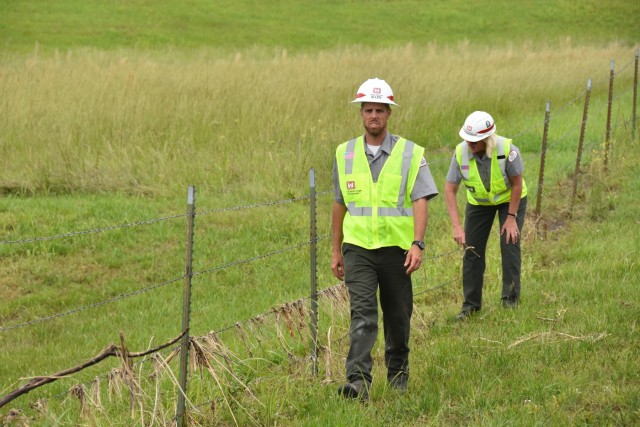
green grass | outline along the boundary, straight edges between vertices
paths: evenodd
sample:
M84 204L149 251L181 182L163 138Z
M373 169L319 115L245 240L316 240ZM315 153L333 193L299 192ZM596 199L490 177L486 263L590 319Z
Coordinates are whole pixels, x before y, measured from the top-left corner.
M0 19L0 93L0 240L19 240L163 218L153 223L30 243L0 244L0 325L16 325L142 290L138 295L0 334L0 397L33 376L54 373L89 359L123 333L130 351L141 351L175 337L180 331L186 231L186 186L197 188L191 335L201 337L214 330L230 352L230 365L255 398L215 362L220 358L211 355L224 395L206 370L189 376L189 398L203 412L188 410L202 425L462 425L635 425L640 418L637 364L638 265L638 182L629 130L638 5L624 2L525 2L514 14L511 3L482 3L472 11L462 2L431 2L429 10L417 2L262 2L116 3L8 2ZM375 378L371 404L360 405L338 399L335 388L343 381L348 309L343 300L320 298L320 373L313 378L308 359L308 326L293 313L272 311L309 294L308 246L296 247L309 239L307 200L268 207L269 202L307 195L309 167L317 170L318 191L331 190L331 160L337 144L361 132L356 110L349 102L358 83L374 75L389 80L401 106L393 112L391 130L423 145L440 191L462 120L475 108L492 112L500 134L511 137L524 154L531 212L535 205L545 101L551 100L552 110L539 235L532 217L527 218L523 265L523 306L512 312L498 308L500 276L497 238L489 243L485 308L467 324L453 321L460 304L460 252L455 249L442 196L431 202L425 269L414 277L416 293L410 393L401 396L385 388L382 342L375 347ZM107 374L120 363L112 360L24 395L0 411L18 407L33 425L126 425L147 423L166 424L175 414L176 386L167 374L149 378L152 359L136 367L144 391L132 421L126 391L109 397ZM337 283L330 273L330 194L324 193L318 203L318 284L323 290ZM586 81L595 79L575 208L568 210ZM610 59L616 59L613 142L608 173L604 169L604 136ZM88 389L98 376L104 409L89 402L90 413L80 414L78 400L66 392L80 381ZM374 30L366 19L372 10L388 24ZM50 409L39 414L29 404L46 397Z
M140 50L164 48L168 45L180 50L215 47L227 52L246 49L257 46L305 52L357 45L380 48L411 42L419 46L431 43L448 45L466 41L487 45L544 41L554 45L563 42L600 44L611 42L635 43L637 39L637 19L640 15L640 5L626 1L548 1L522 2L516 6L507 0L476 2L473 6L462 0L422 2L413 0L397 1L264 1L208 1L196 0L187 2L163 1L115 1L107 3L94 0L81 2L70 0L52 2L31 0L27 2L11 1L5 3L0 24L0 35L3 48L11 51L26 52L33 50L36 44L47 51L73 49L87 46L105 49L132 48Z

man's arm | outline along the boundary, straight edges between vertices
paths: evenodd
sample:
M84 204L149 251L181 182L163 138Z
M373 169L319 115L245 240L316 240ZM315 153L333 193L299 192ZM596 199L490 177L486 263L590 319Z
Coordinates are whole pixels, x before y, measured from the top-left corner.
M332 238L333 244L331 268L334 276L340 280L344 279L344 269L342 251L342 244L344 236L343 233L343 224L347 209L345 205L334 201L332 213Z
M428 203L425 197L413 201L414 229L414 240L424 241L428 219ZM418 246L412 245L408 251L404 265L407 269L405 273L410 274L414 271L418 270L422 262L422 251Z
M509 179L511 183L511 193L509 205L509 213L517 214L523 189L523 179L521 174L516 176L510 176ZM519 233L516 218L508 215L501 229L501 235L506 234L506 244L515 243L519 237Z
M445 200L453 230L453 238L455 242L461 245L466 244L464 230L461 223L458 211L456 196L459 185L447 181L445 185Z

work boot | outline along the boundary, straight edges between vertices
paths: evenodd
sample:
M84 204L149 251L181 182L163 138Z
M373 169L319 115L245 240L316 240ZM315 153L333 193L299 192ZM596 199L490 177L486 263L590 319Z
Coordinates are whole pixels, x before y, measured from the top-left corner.
M357 380L359 381L348 382L339 387L338 394L345 398L352 399L358 399L362 401L368 400L368 385L363 381Z
M518 304L518 301L516 300L508 299L504 298L506 299L502 299L502 307L506 309L515 308L517 308Z
M477 308L471 307L467 307L462 309L460 313L456 316L456 319L462 321L467 319L471 316L473 312L479 311L479 309Z
M399 391L405 392L408 388L408 375L401 373L400 373L391 378L388 379L388 382L391 387Z

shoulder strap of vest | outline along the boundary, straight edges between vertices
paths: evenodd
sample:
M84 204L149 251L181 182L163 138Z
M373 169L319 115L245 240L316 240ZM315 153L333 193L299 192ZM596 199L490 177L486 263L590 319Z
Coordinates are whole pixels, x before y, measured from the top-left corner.
M462 176L465 181L469 181L469 151L465 141L461 141L463 142L459 143L456 150L461 154L457 155L460 171Z
M496 147L495 147L497 158L500 168L501 173L503 177L506 188L510 188L511 184L506 173L506 153L505 146L508 146L510 150L510 144L511 140L500 136L496 136Z
M362 139L362 135L360 137L349 140L346 144L346 149L344 157L345 165L345 173L350 175L353 171L353 162L355 155L355 151L357 142Z

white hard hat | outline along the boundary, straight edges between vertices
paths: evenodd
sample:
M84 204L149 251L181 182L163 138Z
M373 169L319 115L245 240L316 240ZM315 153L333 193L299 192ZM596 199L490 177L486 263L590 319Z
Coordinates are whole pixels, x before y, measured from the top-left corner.
M482 140L495 133L496 131L496 127L493 119L491 115L482 111L475 111L467 117L464 124L458 134L466 141L474 142Z
M376 78L365 81L360 87L359 87L355 98L351 103L362 103L369 102L396 105L391 87L383 80Z

